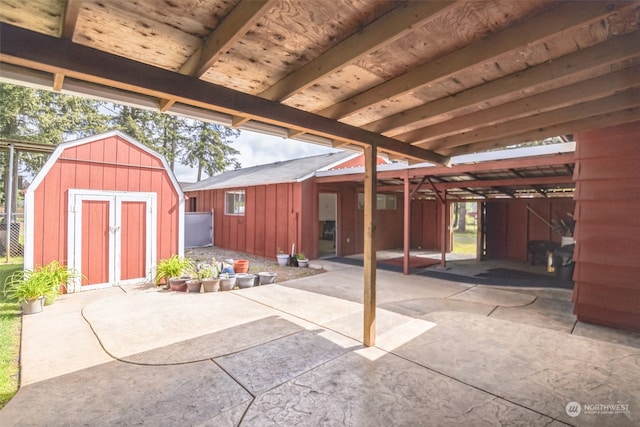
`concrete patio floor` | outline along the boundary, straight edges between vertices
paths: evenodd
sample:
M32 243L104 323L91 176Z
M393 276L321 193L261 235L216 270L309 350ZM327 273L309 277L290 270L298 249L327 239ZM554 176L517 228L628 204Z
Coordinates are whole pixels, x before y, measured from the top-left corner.
M201 294L174 293L147 286L127 286L64 296L42 313L24 317L21 359L21 390L0 413L0 426L123 425L209 426L328 425L371 426L466 425L563 425L624 426L640 425L640 335L579 323L572 314L571 291L560 289L515 289L483 287L378 270L377 346L362 347L362 268L322 261L327 273L287 282L229 292ZM566 412L578 402L581 413Z

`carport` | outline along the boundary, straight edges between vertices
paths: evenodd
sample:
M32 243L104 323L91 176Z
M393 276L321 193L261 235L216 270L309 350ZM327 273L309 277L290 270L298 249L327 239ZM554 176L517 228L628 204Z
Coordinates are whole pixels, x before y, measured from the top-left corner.
M594 187L636 188L638 176L637 168L631 166L640 156L638 145L629 143L640 134L638 2L466 2L274 1L161 2L145 0L136 2L61 2L41 5L25 2L0 10L0 58L3 81L29 85L116 101L320 144L363 150L367 159L364 180L365 291L364 344L375 344L376 271L375 264L376 213L376 155L448 166L450 157L561 135L573 135L578 142L577 188L577 257L576 314L590 321L637 329L640 324L638 267L626 252L640 244L640 228L626 215L611 223L598 216L581 221L582 204L603 202L632 212L640 203L638 196L610 199L612 192L598 192ZM603 243L611 236L627 236L623 245L606 244L606 262L597 257ZM613 281L606 272L617 271ZM596 149L606 144L607 152Z

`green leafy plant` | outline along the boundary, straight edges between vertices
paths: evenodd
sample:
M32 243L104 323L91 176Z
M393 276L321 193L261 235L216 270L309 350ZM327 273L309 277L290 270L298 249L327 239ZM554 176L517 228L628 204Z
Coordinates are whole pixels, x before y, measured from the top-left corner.
M307 259L304 253L301 252L297 254L296 257L297 260L305 260Z
M32 301L44 296L51 291L51 286L50 277L41 271L25 270L21 270L13 273L5 280L4 287L4 294L7 299L14 300L18 302L27 302Z
M204 279L217 278L219 274L219 270L217 266L217 265L212 266L207 264L204 264L198 269L196 277L201 280Z
M62 288L66 288L69 281L79 276L80 274L55 260L43 267L37 267L33 270L23 270L15 272L5 280L4 289L5 296L10 299L14 299L20 302L34 300L42 296L53 299L60 294Z
M157 286L163 279L167 283L170 278L179 277L185 274L190 274L195 270L194 265L192 260L187 258L181 257L177 255L173 255L172 257L165 259L159 261L156 268L156 273L154 281Z

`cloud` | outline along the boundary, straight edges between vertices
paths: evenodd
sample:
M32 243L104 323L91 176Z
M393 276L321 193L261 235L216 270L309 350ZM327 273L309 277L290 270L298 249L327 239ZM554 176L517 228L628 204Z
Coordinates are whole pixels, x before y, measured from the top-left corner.
M323 154L338 151L336 149L319 145L243 130L238 138L230 144L230 145L241 153L235 157L243 168L280 161ZM195 182L198 170L181 165L175 165L175 172L177 179L182 182Z

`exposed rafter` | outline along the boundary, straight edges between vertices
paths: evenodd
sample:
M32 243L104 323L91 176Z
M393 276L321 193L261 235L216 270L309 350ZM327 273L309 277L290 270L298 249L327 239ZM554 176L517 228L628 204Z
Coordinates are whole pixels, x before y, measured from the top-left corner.
M210 35L200 48L191 56L179 71L180 73L197 77L201 76L236 42L272 7L276 0L241 0L232 11Z
M475 128L487 126L562 108L604 97L619 90L640 86L640 80L636 78L640 73L640 66L627 69L583 81L577 83L524 98L429 126L418 129L396 136L396 138L414 144L421 144L448 136L465 132Z
M380 149L439 164L448 164L449 158L430 151L408 145L399 141L333 120L287 106L165 70L123 58L117 57L64 40L28 31L4 23L0 28L0 61L54 73L63 73L70 77L98 84L144 94L161 99L173 99L184 104L239 116L340 140L362 146L376 144ZM67 52L64 56L55 55L56 50Z
M75 31L77 21L81 6L82 0L67 0L64 12L63 22L62 26L61 37L68 39L72 39Z
M557 7L501 32L485 38L469 46L459 49L433 61L427 63L391 80L320 111L319 114L332 118L341 119L380 102L402 95L438 81L475 65L526 46L531 43L538 42L561 31L593 21L602 19L615 11L614 4L595 2L590 2L577 9L569 3L562 3ZM628 2L619 2L616 7L630 7Z
M323 54L306 64L295 72L288 75L277 83L261 93L261 97L272 100L281 101L306 88L323 77L353 62L374 50L379 49L406 35L414 27L426 24L446 11L448 7L456 2L450 1L430 2L408 2L354 34Z

